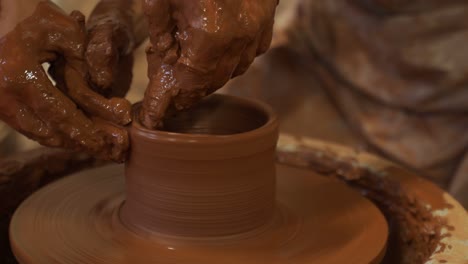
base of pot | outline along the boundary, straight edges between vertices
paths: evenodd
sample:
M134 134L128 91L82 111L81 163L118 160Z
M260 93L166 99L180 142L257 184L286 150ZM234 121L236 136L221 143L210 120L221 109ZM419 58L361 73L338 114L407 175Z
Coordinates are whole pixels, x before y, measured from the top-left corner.
M124 226L119 219L119 209L124 201L124 187L123 166L111 166L80 172L51 184L29 197L17 210L11 222L10 237L13 251L21 264L46 263L179 263L330 263L379 263L384 256L388 232L388 228L385 218L375 206L355 191L347 187L343 183L322 177L307 170L277 165L277 196L278 206L277 213L272 221L260 229L234 236L209 238L173 237L162 234L149 233L145 235L135 234Z

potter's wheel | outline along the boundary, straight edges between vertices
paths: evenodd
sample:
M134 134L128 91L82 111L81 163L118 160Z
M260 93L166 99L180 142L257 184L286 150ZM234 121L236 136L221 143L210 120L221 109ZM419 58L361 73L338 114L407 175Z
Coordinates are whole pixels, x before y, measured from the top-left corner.
M266 226L250 233L228 237L206 239L202 240L172 237L156 234L146 237L136 235L123 226L118 216L118 211L124 200L124 186L123 167L115 165L81 172L63 179L48 186L28 198L15 213L10 230L13 251L21 263L214 263L378 263L384 255L388 230L384 217L376 207L358 193L339 182L315 174L311 171L278 165L277 170L278 191L277 198L279 204L275 218Z

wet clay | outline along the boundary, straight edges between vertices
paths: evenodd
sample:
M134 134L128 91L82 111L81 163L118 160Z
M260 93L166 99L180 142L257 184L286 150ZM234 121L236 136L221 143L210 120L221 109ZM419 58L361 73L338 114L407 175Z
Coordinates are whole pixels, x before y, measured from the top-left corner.
M20 263L37 263L55 261L62 263L95 263L96 258L101 263L224 263L379 263L383 256L387 238L387 224L379 210L360 195L339 182L325 178L306 170L274 165L274 148L277 135L276 118L270 115L270 110L235 98L215 96L202 101L199 113L213 113L214 119L221 118L224 114L217 117L215 113L231 113L224 123L210 121L211 117L202 114L200 119L192 115L174 117L189 120L189 126L166 126L172 132L147 130L136 125L132 129L132 155L125 169L125 187L122 167L116 165L81 172L52 184L27 199L15 213L10 229L12 248ZM189 134L176 133L180 130L193 132ZM159 147L157 151L146 145ZM144 161L147 155L152 161ZM258 189L253 196L252 188Z
M145 95L140 116L141 123L148 128L160 127L167 109L186 109L205 96L212 93L221 87L233 77L245 72L257 55L267 52L271 42L274 16L278 0L241 0L237 1L217 0L178 1L171 0L165 1L145 0L144 11L149 23L149 35L151 44L147 49L148 71L149 82Z
M86 36L84 28L84 16L78 12L73 12L71 16L65 15L57 6L47 1L40 1L31 15L20 22L0 40L0 105L0 118L18 131L46 146L61 147L77 150L85 150L101 158L123 161L128 145L128 139L126 131L107 122L111 122L118 125L125 125L131 121L130 111L132 106L124 99L117 98L107 99L91 90L86 81L86 65L83 59ZM41 63L51 62L51 73L57 82L57 87L53 86L41 65Z
M93 88L97 89L100 93L109 96L124 97L129 89L132 81L133 55L133 51L148 37L148 24L143 14L142 5L143 1L133 1L105 0L98 3L91 14L87 22L88 40L86 51L86 61L89 68L88 70Z
M144 128L137 122L133 123L130 134L132 147L125 167L126 181L126 201L122 209L122 221L132 229L138 229L142 232L152 231L174 235L195 237L231 235L249 231L266 224L273 216L275 205L275 150L278 133L278 126L276 118L272 112L247 101L226 96L214 95L189 111L167 119L163 131L152 131Z

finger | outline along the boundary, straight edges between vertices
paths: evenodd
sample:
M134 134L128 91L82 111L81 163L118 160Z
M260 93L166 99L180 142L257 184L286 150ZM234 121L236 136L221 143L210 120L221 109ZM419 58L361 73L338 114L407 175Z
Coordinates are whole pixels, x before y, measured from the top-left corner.
M74 103L51 84L42 68L38 65L35 70L35 80L25 85L23 101L25 105L28 105L38 118L49 127L54 128L55 132L60 135L63 139L62 145L65 147L78 150L85 150L91 154L105 156L109 159L116 156L111 154L113 149L112 145L105 141L105 131L101 131L96 128L93 122L89 119L76 107Z
M141 111L140 112L140 121L146 128L155 129L163 125L161 122L167 109L171 103L176 91L174 85L174 79L172 66L168 65L164 65L161 69L156 71L153 75L150 75L150 81L145 93Z
M89 71L93 84L97 85L101 90L106 91L113 90L113 85L117 84L117 79L122 73L119 69L122 57L125 57L132 53L134 48L144 40L139 31L138 39L135 39L134 29L141 30L140 21L134 20L137 15L133 12L141 8L141 1L118 1L112 0L110 1L100 1L95 7L89 17L87 25L88 31L88 42L86 54L86 58L90 71ZM124 89L128 90L129 86Z
M108 100L90 89L85 81L86 73L86 65L84 61L84 45L86 36L84 26L84 16L78 12L72 12L72 19L64 15L59 10L49 9L49 16L56 18L51 28L56 34L56 38L49 38L41 48L45 51L55 51L65 57L64 78L65 88L69 96L86 112L120 124L127 124L132 120L130 115L131 107L130 103L123 99L114 99Z
M57 133L54 129L50 127L44 122L37 117L28 107L24 106L16 117L15 123L19 126L13 128L30 139L35 141L42 145L50 147L62 147L66 148L69 144L65 143L68 142L63 138L61 133Z
M65 135L60 131L55 130L48 122L42 121L36 113L29 107L19 102L14 103L9 105L9 109L10 113L15 113L8 116L11 118L1 118L13 128L30 139L35 141L45 146L54 147L71 148L78 149L75 142L69 138L64 137ZM119 131L106 131L107 135L114 137L120 136L116 143L122 142L122 148L128 147L128 139L126 143L124 137L119 135ZM103 157L110 155L103 153L91 153ZM112 157L117 156L114 153Z
M50 37L42 42L39 42L43 45L41 47L46 51L56 51L68 58L82 58L85 46L86 34L84 25L85 21L84 15L77 11L73 11L70 17L65 15L59 8L54 8L47 4L45 4L40 6L47 9L46 13L48 14L48 20L44 19L47 23L49 35L53 33L53 37Z
M10 98L9 104L7 109L0 114L2 120L17 131L29 138L38 142L43 145L53 147L63 146L63 141L59 134L58 134L44 122L38 118L36 114L27 106L18 101L13 98Z
M150 41L153 45L159 52L163 52L169 49L172 43L173 38L171 33L174 25L171 16L172 11L169 0L145 0L144 5L144 12L147 18L149 27L149 33Z
M93 153L97 153L104 144L103 139L99 138L94 129L92 122L85 117L68 98L55 89L38 73L37 75L38 81L32 84L26 85L24 103L32 108L30 109L45 123L50 127L54 127L56 131L68 139L69 142L62 142L65 147L69 147L74 149L83 148Z
M174 107L179 110L188 108L205 96L215 91L221 87L231 78L234 71L240 60L240 56L245 48L247 39L232 39L228 40L218 34L215 34L195 28L189 28L184 32L188 37L184 39L180 39L180 57L176 63L175 72L175 84L178 92L174 99Z
M162 125L162 119L174 96L178 92L174 87L173 65L177 58L174 54L177 54L178 46L172 34L173 29L175 25L171 17L172 12L169 0L145 0L143 8L146 17L148 21L149 35L151 45L146 49L148 64L148 76L150 81L146 90L141 110L139 114L140 121L146 128L155 129Z
M86 61L89 68L88 72L89 72L92 83L98 86L99 89L105 90L110 88L116 75L117 68L119 57L119 51L112 38L113 32L113 27L109 24L105 24L93 28L89 33L89 39L85 55Z
M128 124L131 120L131 105L127 100L116 98L108 99L90 89L86 81L86 65L83 59L83 49L76 49L77 46L81 47L76 39L75 46L64 46L61 44L57 45L54 43L50 43L43 48L46 50L54 50L63 55L63 58L59 58L53 62L53 66L51 70L57 81L57 84L60 89L69 95L71 99L81 107L86 113L123 125ZM78 36L81 30L74 29ZM76 35L72 38L80 39Z
M67 63L64 70L64 76L68 95L85 111L90 114L121 125L125 125L131 122L131 103L122 98L114 98L108 99L90 89L84 79L83 73Z
M128 148L129 148L129 139L127 131L123 128L114 125L104 120L101 120L97 118L93 118L93 122L98 130L103 132L104 136L104 140L106 145L110 146L110 152L102 152L98 154L102 157L100 158L109 159L109 154L111 160L115 161L120 163L125 161Z
M186 109L201 98L206 95L208 89L211 84L214 73L207 74L204 70L200 70L179 62L174 65L161 64L159 54L149 51L147 53L149 65L150 82L146 91L143 102L142 109L140 113L140 120L143 125L150 129L161 127L163 118L168 108L172 106L178 110ZM177 97L177 101L173 100Z

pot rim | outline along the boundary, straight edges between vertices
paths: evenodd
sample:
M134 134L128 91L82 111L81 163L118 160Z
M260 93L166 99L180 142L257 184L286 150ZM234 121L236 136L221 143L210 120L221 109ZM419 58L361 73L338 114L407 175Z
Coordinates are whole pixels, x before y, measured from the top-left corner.
M265 135L274 133L277 134L278 124L278 119L276 114L270 106L260 101L223 94L213 94L203 100L215 97L222 98L228 98L228 100L234 101L242 107L250 108L263 113L266 117L266 122L262 125L252 130L244 132L226 135L206 134L199 134L181 133L158 130L154 130L148 129L141 125L137 116L137 114L141 106L141 101L133 105L134 117L130 127L134 128L132 133L136 133L144 138L151 140L157 140L160 142L169 143L192 144L194 145L201 144L205 145L210 144L231 144L237 142L250 140L263 137Z

